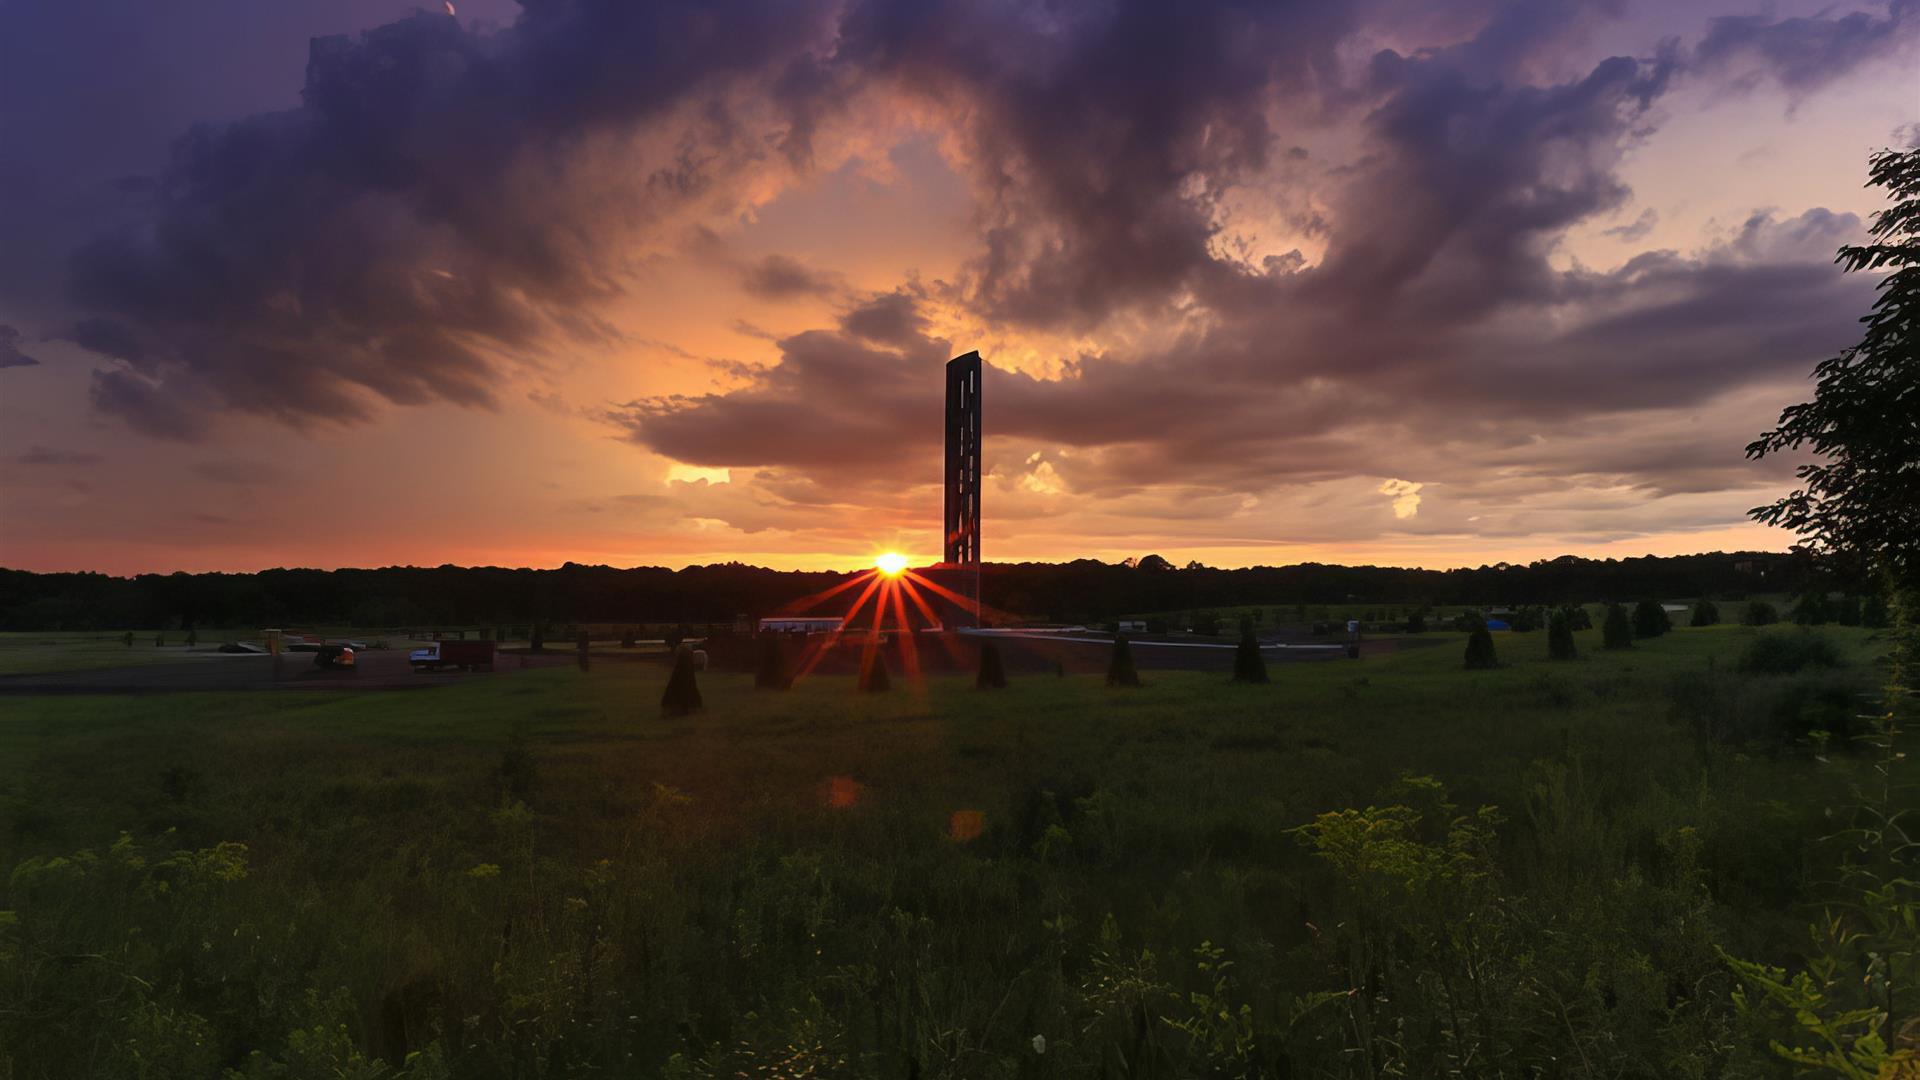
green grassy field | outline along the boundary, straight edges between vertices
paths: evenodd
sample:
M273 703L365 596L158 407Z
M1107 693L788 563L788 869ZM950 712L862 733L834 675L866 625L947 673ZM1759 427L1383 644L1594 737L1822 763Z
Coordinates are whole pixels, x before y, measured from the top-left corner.
M1610 654L1586 631L1577 662L1550 663L1544 634L1499 635L1500 670L1460 671L1460 637L1377 659L1274 666L1272 686L1230 685L1223 676L1150 672L1137 692L1047 675L987 693L953 678L861 696L842 677L806 680L790 693L754 692L749 676L707 675L703 714L664 720L657 705L665 670L645 665L509 672L431 691L0 698L0 864L14 869L0 894L0 1076L327 1076L1788 1076L1792 1069L1765 1052L1771 1019L1738 1014L1727 953L1791 965L1835 872L1831 834L1875 759L1804 735L1845 721L1881 680L1874 634L1827 628L1844 666L1783 676L1735 671L1752 629L1683 630Z

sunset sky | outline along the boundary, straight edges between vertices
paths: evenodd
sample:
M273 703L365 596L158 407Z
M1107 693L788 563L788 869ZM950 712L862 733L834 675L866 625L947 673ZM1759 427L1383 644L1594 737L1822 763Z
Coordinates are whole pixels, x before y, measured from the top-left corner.
M1868 153L1920 139L1920 3L1506 0L1216 3L455 0L457 13L386 0L0 0L0 566L120 572L396 564L857 566L889 547L931 562L939 554L941 364L972 348L985 356L985 556L992 561L1157 554L1223 566L1317 561L1442 567L1549 557L1785 548L1791 537L1743 521L1790 483L1791 461L1746 462L1741 448L1808 390L1811 365L1855 339L1874 283L1831 264L1881 202L1863 183Z

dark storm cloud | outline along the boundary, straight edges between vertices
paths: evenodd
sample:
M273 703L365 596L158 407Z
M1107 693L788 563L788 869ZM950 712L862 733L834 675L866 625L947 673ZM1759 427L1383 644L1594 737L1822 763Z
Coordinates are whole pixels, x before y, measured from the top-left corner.
M1262 171L1278 151L1267 111L1284 97L1308 104L1336 79L1335 49L1357 23L1359 8L1307 2L1201 2L1170 4L1140 0L1082 7L954 2L898 3L874 0L853 11L844 25L839 61L893 80L910 93L951 111L968 142L985 250L969 265L969 285L975 307L992 318L1048 326L1092 323L1116 307L1163 302L1222 270L1208 252L1216 231L1210 209L1221 191Z
M22 352L18 346L21 335L17 329L10 325L0 324L0 369L15 367L38 366L40 361Z
M314 47L301 108L186 136L153 193L153 215L93 243L79 258L73 292L96 312L71 337L119 364L93 376L93 404L153 436L195 438L221 409L305 423L362 419L382 402L492 404L503 365L536 358L557 339L604 340L610 333L581 315L623 291L620 243L749 170L807 168L822 125L866 94L903 99L955 138L976 199L979 246L952 287L907 287L869 297L829 327L780 337L778 364L722 368L745 385L724 393L639 399L604 414L632 442L693 465L758 467L790 497L938 454L939 366L957 349L932 329L934 306L987 325L1095 332L1130 319L1181 329L1104 335L1051 380L988 364L989 419L1016 475L1038 449L1070 489L1123 495L1157 483L1217 493L1396 470L1395 446L1444 445L1482 456L1591 413L1693 404L1803 366L1845 339L1861 294L1812 249L1858 226L1835 215L1761 221L1713 253L1646 255L1611 273L1556 269L1552 257L1569 230L1630 205L1618 163L1643 135L1687 55L1704 72L1820 34L1835 66L1872 54L1847 18L1717 23L1691 55L1674 45L1573 65L1577 42L1610 3L1525 2L1448 5L1133 1L1083 5L871 0L850 7L550 0L498 34L475 34L433 13ZM1222 208L1252 191L1326 249L1243 261L1223 254ZM739 268L746 291L762 298L844 295L838 277L777 254ZM1341 128L1359 147L1333 172L1295 144L1279 116ZM1345 58L1366 29L1383 26L1448 45ZM1268 185L1298 175L1327 185L1312 206ZM1903 0L1880 22L1902 34L1910 21ZM1645 216L1613 234L1633 242L1653 226Z
M1657 225L1659 218L1657 212L1651 208L1646 208L1630 223L1604 230L1604 234L1626 243L1638 242L1648 236Z
M742 274L742 287L751 295L764 299L781 299L804 295L830 295L843 287L839 275L809 267L795 258L773 253L749 265Z
M1836 17L1826 13L1776 20L1763 15L1722 16L1710 20L1708 31L1694 51L1694 65L1705 71L1736 72L1748 85L1769 76L1796 95L1818 89L1848 74L1861 65L1893 55L1920 35L1920 4L1913 0L1891 0L1884 16L1860 10Z
M1684 441L1633 416L1707 405L1743 387L1791 378L1852 334L1855 314L1871 301L1871 282L1845 277L1814 254L1858 233L1859 219L1817 210L1783 222L1759 215L1726 243L1693 258L1656 252L1609 273L1559 272L1550 286L1480 321L1406 320L1386 309L1371 322L1314 319L1311 285L1266 282L1266 307L1155 348L1081 356L1056 380L986 365L990 470L1016 477L1034 448L1049 449L1048 464L1074 492L1112 497L1167 484L1208 492L1250 492L1353 475L1433 474L1448 467L1435 459L1499 464L1541 489L1583 473L1657 493L1697 491L1755 476L1736 453L1708 455L1706 436ZM924 297L896 291L844 315L838 327L784 338L779 362L733 392L635 402L607 416L634 442L679 460L712 467L775 466L842 483L896 463L931 468L939 453L940 366L954 349L925 331ZM886 312L886 332L878 338L854 331ZM1575 450L1540 440L1546 432L1568 437Z
M191 132L176 145L145 220L96 238L75 257L73 299L97 313L74 328L73 338L129 365L96 377L93 403L150 434L186 439L202 431L207 410L237 409L297 423L363 420L377 402L491 405L502 363L537 357L553 336L592 340L603 330L575 313L618 292L617 237L710 193L729 174L765 158L760 133L731 109L742 86L775 79L821 37L825 16L813 6L745 0L636 4L598 0L531 3L514 26L493 34L467 31L453 18L427 12L355 37L314 40L300 108ZM652 132L665 142L637 159L631 141Z
M1614 168L1650 104L1665 91L1677 63L1670 54L1646 59L1608 57L1580 79L1540 87L1508 80L1517 55L1562 25L1532 9L1516 9L1461 45L1414 57L1384 51L1372 60L1371 87L1381 98L1366 122L1374 159L1338 196L1331 246L1308 288L1330 302L1375 309L1390 301L1393 317L1434 327L1482 317L1499 305L1544 301L1559 279L1547 263L1552 247L1569 226L1622 205L1629 193Z

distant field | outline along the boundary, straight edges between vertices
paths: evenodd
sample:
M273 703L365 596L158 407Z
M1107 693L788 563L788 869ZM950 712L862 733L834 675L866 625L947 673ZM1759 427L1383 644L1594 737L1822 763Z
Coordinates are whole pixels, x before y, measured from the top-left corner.
M1202 606L1175 610L1132 614L1121 617L1131 620L1166 619L1183 622L1196 612L1210 612L1222 620L1222 634L1237 633L1238 620L1243 617L1254 617L1257 626L1322 622L1344 622L1351 619L1390 621L1403 620L1415 610L1424 610L1430 626L1438 627L1463 612L1481 610L1480 606L1458 605L1424 605L1409 603L1374 603L1285 604ZM1755 594L1745 600L1714 600L1722 621L1738 624L1750 602L1764 600L1772 603L1784 619L1790 599L1784 594ZM1604 604L1590 603L1583 605L1598 623L1604 611ZM1665 599L1663 603L1693 605L1695 599Z
M1851 711L1879 679L1869 632L1827 628L1845 667L1780 676L1731 673L1755 630L1680 630L1615 654L1579 633L1580 661L1550 663L1544 633L1497 636L1503 669L1460 671L1460 634L1434 633L1443 645L1352 662L1276 665L1271 686L1232 685L1217 675L1151 671L1140 691L1111 690L1091 677L1026 676L991 694L953 677L862 696L843 677L805 680L790 693L755 692L747 675L704 676L705 712L666 720L657 705L665 670L645 664L503 672L420 693L16 697L0 701L0 867L19 867L0 896L1 1076L212 1075L257 1051L300 1076L353 1075L374 1055L412 1076L941 1076L1438 1075L1452 1053L1502 1061L1506 1075L1620 1075L1777 1075L1715 949L1785 963L1799 946L1831 858L1819 843L1868 759L1780 734ZM124 658L120 644L71 642L72 657ZM1346 860L1312 854L1316 835Z
M0 675L32 674L158 664L173 664L199 656L213 657L221 643L235 640L259 642L262 638L259 629L243 630L212 630L199 632L197 646L187 647L183 631L164 631L165 644L156 646L154 630L136 631L131 645L124 643L123 633L87 632L0 632ZM365 636L342 630L337 636ZM397 648L405 643L395 639L390 644Z

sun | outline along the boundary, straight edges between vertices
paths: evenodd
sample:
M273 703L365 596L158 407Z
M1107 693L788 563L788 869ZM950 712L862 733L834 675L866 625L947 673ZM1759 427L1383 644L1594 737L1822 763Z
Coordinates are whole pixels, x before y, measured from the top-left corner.
M906 556L897 552L888 551L878 555L874 562L875 568L882 574L888 577L897 577L908 568L908 560Z

